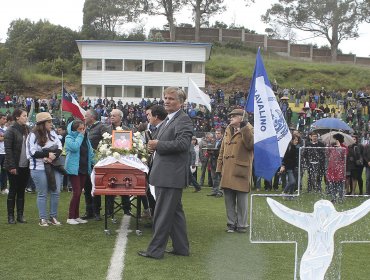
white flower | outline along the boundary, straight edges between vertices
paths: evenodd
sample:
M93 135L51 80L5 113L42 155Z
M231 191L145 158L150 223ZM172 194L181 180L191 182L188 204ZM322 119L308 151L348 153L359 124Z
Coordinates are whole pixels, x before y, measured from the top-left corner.
M138 147L140 150L144 149L144 146L141 142L140 144L139 142Z
M99 149L100 154L101 153L105 153L106 150L107 149L103 147L105 146L101 146Z
M111 138L111 135L108 133L106 132L102 135L104 139L107 139Z
M137 132L134 133L135 138L136 137L140 137L141 135L141 133L137 131Z
M122 127L118 126L118 128L117 126L115 130L123 131L122 130L124 129Z
M117 159L117 160L120 159L120 154L118 152L114 152L113 155L113 157Z
M141 138L138 140L139 145L143 145L143 142Z
M106 153L107 157L108 156L112 154L112 151L111 150L107 150Z
M135 147L138 145L135 143L132 144L134 148Z
M147 160L144 156L141 160L143 163L147 162Z

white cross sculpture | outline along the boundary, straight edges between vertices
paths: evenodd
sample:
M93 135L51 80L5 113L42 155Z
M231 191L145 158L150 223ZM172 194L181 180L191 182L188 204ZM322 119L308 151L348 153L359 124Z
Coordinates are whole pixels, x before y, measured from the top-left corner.
M370 210L370 198L357 207L343 212L337 212L331 202L327 200L323 200L317 201L314 205L314 212L308 213L293 210L270 198L267 198L267 202L274 214L283 220L308 232L308 243L307 248L301 259L300 268L300 280L319 280L324 279L325 274L332 260L334 252L334 235L337 230L341 228L349 225L357 221L366 215Z

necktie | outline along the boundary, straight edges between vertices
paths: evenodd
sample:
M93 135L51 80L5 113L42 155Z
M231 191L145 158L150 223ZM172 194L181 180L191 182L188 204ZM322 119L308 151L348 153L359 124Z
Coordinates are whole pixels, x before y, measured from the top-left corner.
M168 124L169 118L168 116L167 116L164 121L164 125L166 126Z
M154 133L157 129L157 127L153 125L150 125L149 129L151 133Z

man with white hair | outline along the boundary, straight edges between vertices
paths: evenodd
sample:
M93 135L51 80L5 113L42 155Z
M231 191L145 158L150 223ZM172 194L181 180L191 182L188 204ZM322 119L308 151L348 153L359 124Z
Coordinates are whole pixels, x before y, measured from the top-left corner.
M121 110L117 109L113 109L110 114L110 118L111 124L109 131L110 135L113 132L111 131L116 130L117 127L121 127L124 130L131 130L131 129L124 125L122 121L123 116L123 112ZM121 196L122 198L122 203L121 207L123 208L124 212L124 214L129 215L131 215L131 206L130 197L127 195L123 196ZM107 197L108 207L108 214L111 215L114 213L114 196L109 196Z

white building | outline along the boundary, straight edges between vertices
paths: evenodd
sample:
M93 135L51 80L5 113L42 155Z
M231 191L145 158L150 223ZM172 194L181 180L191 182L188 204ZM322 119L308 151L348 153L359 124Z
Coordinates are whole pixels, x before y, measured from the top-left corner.
M101 96L109 99L112 97L116 100L120 99L125 102L137 102L144 98L146 99L161 98L164 88L171 86L181 87L186 90L188 86L189 77L202 89L205 85L205 61L209 59L212 44L206 43L155 42L110 41L78 40L77 43L82 59L82 96L91 99Z

